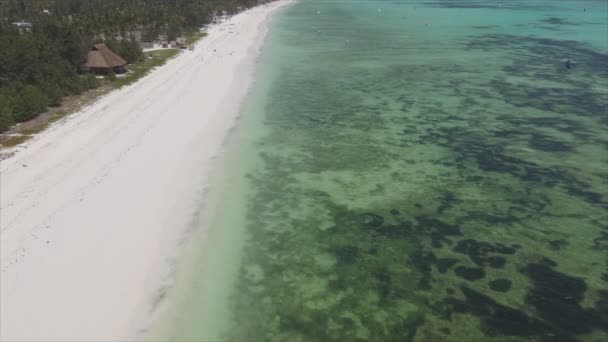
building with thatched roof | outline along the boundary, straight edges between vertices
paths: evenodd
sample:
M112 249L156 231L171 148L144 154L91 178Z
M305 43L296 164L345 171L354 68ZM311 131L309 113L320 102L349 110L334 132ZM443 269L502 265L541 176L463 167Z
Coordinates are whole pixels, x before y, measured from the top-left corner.
M113 72L118 73L126 71L125 66L129 63L113 52L104 44L96 44L87 55L86 63L82 66L84 70L99 73L108 73Z

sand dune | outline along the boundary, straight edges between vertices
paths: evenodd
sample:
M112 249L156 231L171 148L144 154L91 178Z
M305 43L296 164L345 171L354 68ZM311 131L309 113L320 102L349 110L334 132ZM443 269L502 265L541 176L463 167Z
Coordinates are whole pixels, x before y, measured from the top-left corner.
M221 153L222 143L237 118L240 104L252 82L255 62L272 13L287 2L282 1L251 9L209 29L209 35L199 43L194 51L186 51L136 84L111 93L85 109L50 128L0 163L1 292L0 303L0 339L9 341L107 341L132 340L149 318L154 293L159 287L181 235L204 198L203 193L216 156Z

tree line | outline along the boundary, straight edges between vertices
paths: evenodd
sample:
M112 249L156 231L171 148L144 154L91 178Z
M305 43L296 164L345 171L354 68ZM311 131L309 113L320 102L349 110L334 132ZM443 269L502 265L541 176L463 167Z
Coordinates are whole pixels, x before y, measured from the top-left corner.
M43 112L50 106L58 106L65 95L77 94L97 86L97 79L91 74L80 75L78 71L93 44L103 42L131 64L141 58L143 54L132 32L143 30L144 40L150 41L163 33L170 38L194 32L202 26L211 22L216 15L224 12L231 14L256 5L266 0L1 0L0 5L0 132L6 131L15 123L27 121ZM21 32L14 23L22 20L33 24L30 32Z

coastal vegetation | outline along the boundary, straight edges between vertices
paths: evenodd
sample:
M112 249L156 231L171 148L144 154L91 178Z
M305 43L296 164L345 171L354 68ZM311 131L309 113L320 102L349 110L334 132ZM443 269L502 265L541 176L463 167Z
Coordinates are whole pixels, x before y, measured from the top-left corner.
M186 44L192 44L199 40L207 35L205 32L201 32L199 31L191 34L186 37Z
M13 124L31 120L51 107L58 107L66 96L75 95L100 86L99 80L92 74L79 73L80 68L93 44L103 42L112 50L130 63L144 62L125 78L116 80L119 86L131 83L156 65L162 64L160 55L150 61L146 60L138 41L151 41L163 36L170 40L183 35L194 40L201 37L200 27L211 22L217 15L230 14L258 4L259 0L176 0L171 2L158 0L139 0L135 1L119 0L11 0L0 2L0 133L7 131ZM18 22L27 23L27 29L17 26ZM166 52L173 55L177 52Z
M70 113L75 111L110 91L133 83L145 76L153 69L164 64L179 53L179 49L165 49L161 50L145 52L140 60L129 67L130 72L123 77L118 78L114 75L97 81L93 76L92 80L97 87L80 94L65 97L62 101L61 105L46 111L44 114L31 121L17 133L0 138L0 147L12 147L20 144L26 141L34 135L45 129L51 124L63 118ZM8 107L4 106L0 106L0 112L9 114L4 116L0 114L0 118L11 118ZM93 75L87 75L88 79ZM9 124L15 122L11 120Z

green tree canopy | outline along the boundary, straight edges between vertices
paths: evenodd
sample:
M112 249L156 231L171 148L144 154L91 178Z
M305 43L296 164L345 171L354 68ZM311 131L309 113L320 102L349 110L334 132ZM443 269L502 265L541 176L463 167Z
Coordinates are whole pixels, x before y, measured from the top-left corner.
M96 79L77 74L88 53L94 42L104 42L113 50L132 64L144 56L135 38L135 33L144 34L145 41L151 41L163 33L173 40L185 32L193 32L211 21L215 15L224 11L232 13L266 1L254 0L0 0L0 132L4 131L14 122L29 120L45 110L47 105L58 105L65 95L79 93L96 85ZM31 32L20 32L12 23L23 20L33 23Z

